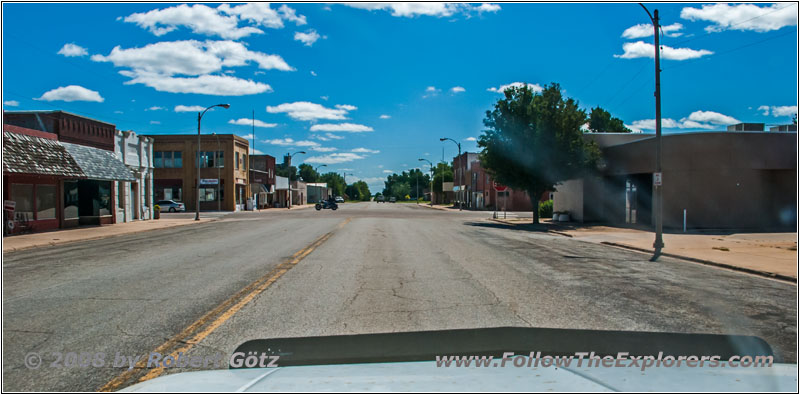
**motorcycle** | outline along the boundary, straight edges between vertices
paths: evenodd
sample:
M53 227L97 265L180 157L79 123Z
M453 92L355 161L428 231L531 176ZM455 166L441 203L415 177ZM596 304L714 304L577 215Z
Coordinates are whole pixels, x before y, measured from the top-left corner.
M326 200L321 202L316 203L315 208L318 212L319 211L323 209L329 209L334 210L334 211L338 209L338 204L334 202L330 202Z

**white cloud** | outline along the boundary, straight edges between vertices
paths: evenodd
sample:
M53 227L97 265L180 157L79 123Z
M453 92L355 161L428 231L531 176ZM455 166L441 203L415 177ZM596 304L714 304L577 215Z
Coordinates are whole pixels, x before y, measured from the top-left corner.
M784 27L797 25L797 4L778 3L763 7L753 4L739 4L733 5L721 3L720 4L704 5L700 8L687 7L682 9L680 14L681 18L693 21L707 21L715 24L706 27L705 30L711 32L717 32L725 30L747 30L759 32L766 32L780 29Z
M369 10L382 10L391 11L393 17L414 17L422 15L428 16L445 17L452 16L459 8L459 4L449 3L440 3L427 2L423 3L349 3L345 5L352 7Z
M267 92L271 92L272 88L267 84L237 78L232 76L208 75L203 75L196 77L171 77L155 73L138 73L127 71L121 71L120 73L131 78L125 85L142 84L163 92L178 93L190 93L223 96L238 96L255 94Z
M537 84L526 83L520 82L515 82L508 84L497 87L498 88L492 87L487 89L488 91L498 93L504 93L507 89L512 87L519 88L526 86L534 92L540 92L544 89L541 85Z
M164 110L165 108L158 106L153 106L145 110L148 111L155 111Z
M274 69L285 71L295 70L280 57L248 50L242 43L231 41L205 41L188 40L182 41L152 43L140 48L123 49L117 45L107 56L93 55L91 59L98 62L112 62L116 67L129 68L119 73L132 79L124 84L143 84L160 91L175 93L193 93L226 96L237 96L267 92L272 90L268 84L237 78L233 76L209 74L222 71L223 67L234 67L245 66L252 62L258 63L259 68L267 70ZM198 76L194 78L178 77L175 75Z
M768 116L771 112L773 117L792 116L798 113L797 106L769 106L763 105L757 108L761 111L764 116Z
M390 174L395 173L391 170L386 169L388 170L383 170L383 173Z
M496 12L500 10L501 8L499 5L490 3L482 3L480 6L476 7L476 10L481 13L484 12Z
M227 122L230 124L248 126L252 126L264 128L272 128L278 125L274 123L266 123L260 120L256 120L245 118L239 118L241 119L234 120L232 119Z
M625 30L621 36L627 39L633 39L647 37L652 37L654 33L653 25L649 24L637 24ZM683 29L683 25L679 23L675 23L670 25L662 26L661 27L663 34L669 37L677 37L683 35L679 31Z
M288 116L296 120L306 120L311 121L320 119L337 120L342 120L346 118L349 106L345 108L338 106L334 109L325 107L316 103L301 101L300 102L284 103L277 106L267 106L266 111L270 113L287 113Z
M329 139L339 140L344 138L343 136L337 135L330 133L326 133L325 136L326 137Z
M115 110L114 113L117 114L123 114L123 111Z
M204 111L206 107L201 106L197 105L193 106L178 105L174 107L174 111L177 112L199 112Z
M434 86L429 86L425 89L425 93L426 94L421 97L426 98L436 96L441 92L441 89L439 89Z
M160 125L162 123L159 121L150 121L150 124L156 125Z
M474 137L469 137L464 140L466 141L476 141L478 140Z
M44 93L41 97L35 100L52 101L64 101L69 102L78 101L99 102L103 102L104 98L98 92L76 85L69 85L69 86L57 88Z
M286 5L282 5L279 9L282 18L286 20L294 22L298 26L307 24L306 17L302 15L297 15L295 10L291 8Z
M455 86L450 89L451 93L458 93L465 92L465 88L464 88L460 86Z
M313 76L317 76L317 73L316 72L312 70L311 72L310 70L310 74Z
M2 103L6 106L13 107L19 106L19 102L15 100L7 100Z
M321 38L321 36L313 28L305 32L296 32L294 35L294 40L302 42L305 46L312 46L317 40Z
M692 121L709 123L717 125L731 125L736 124L741 122L735 118L719 113L711 111L695 111L689 115L688 119Z
M357 110L357 107L352 105L342 104L336 104L335 107L342 110L349 111L347 112Z
M336 149L338 148L330 147L312 147L311 150L318 152L330 152L338 150Z
M262 142L273 145L285 146L308 147L317 147L321 145L316 142L308 140L301 140L297 141L291 138L281 138L277 139L271 139L265 140Z
M193 40L183 41L166 41L149 44L143 47L124 49L117 45L108 55L92 55L91 60L98 62L111 62L114 66L132 69L138 73L143 72L157 73L167 75L202 75L220 71L225 67L238 67L248 65L251 61L257 63L260 69L268 70L275 69L283 71L294 71L280 56L248 50L244 44L233 41L216 41L208 40L204 42Z
M379 150L374 150L361 147L363 148L356 148L351 150L351 152L360 153L367 153L376 154L380 152Z
M135 13L123 18L124 22L133 23L157 36L161 36L175 30L180 26L188 27L193 33L211 36L215 35L223 38L238 39L253 34L259 34L263 33L260 29L250 26L238 27L239 20L236 15L224 16L221 12L240 15L235 9L242 10L238 12L245 13L245 8L249 10L257 8L260 3L252 3L232 8L225 4L216 9L200 4L189 6L185 4L161 9L156 9L143 13ZM254 18L261 18L262 14L255 14ZM282 22L280 26L273 26L265 25L269 27L282 27Z
M669 129L720 129L720 126L731 125L741 122L735 118L717 112L709 111L694 111L687 117L682 118L677 121L671 118L662 118L662 128ZM644 129L647 130L655 130L655 119L647 119L635 121L628 127L633 131L640 132Z
M339 124L320 124L314 125L310 127L310 131L317 132L317 131L334 132L351 132L355 133L364 132L371 132L375 130L373 128L365 125L349 123L343 123Z
M73 57L84 56L88 54L88 51L84 48L80 46L73 43L67 43L56 53L68 57Z
M325 101L328 101L329 97L327 96L320 96L321 99Z
M332 153L332 154L321 156L313 156L308 158L303 162L308 163L333 164L350 162L356 160L365 158L364 157L355 153Z
M383 119L389 119L392 117L389 115L383 114L378 118Z
M627 59L640 58L645 57L650 58L654 58L655 54L655 48L653 44L642 42L644 41L637 41L635 42L628 42L623 44L624 53L621 55L614 55L615 57ZM698 58L704 56L713 54L713 52L704 49L698 50L687 48L673 48L662 44L661 58L669 60L684 60Z

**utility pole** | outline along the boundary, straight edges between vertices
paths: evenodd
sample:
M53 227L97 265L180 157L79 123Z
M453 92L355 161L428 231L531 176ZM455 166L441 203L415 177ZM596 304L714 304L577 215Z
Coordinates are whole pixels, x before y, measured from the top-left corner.
M642 3L638 3L646 11L652 22L654 28L655 56L655 81L656 129L656 171L653 177L654 199L654 217L655 227L654 256L649 260L656 261L660 256L664 246L663 239L663 223L662 164L661 98L660 83L660 64L659 15L658 10L654 9L653 16Z
M227 109L231 106L228 104L215 104L217 105L210 106L203 111L198 113L198 125L197 148L197 153L196 157L197 161L196 176L197 183L196 188L196 215L195 220L198 221L200 220L200 211L199 207L200 203L200 178L201 156L200 144L201 142L201 124L202 116L210 109L214 107L221 107Z
M430 198L430 206L433 206L433 177L434 179L433 172L433 166L432 162L426 159L422 158L421 158L417 160L420 161L424 161L428 163L429 164L430 180L430 192L429 190Z
M463 188L463 159L461 155L461 144L455 140L451 138L440 138L440 141L450 140L456 144L458 148L459 168L459 197L460 195L459 202L459 211L463 211L463 199L464 195Z

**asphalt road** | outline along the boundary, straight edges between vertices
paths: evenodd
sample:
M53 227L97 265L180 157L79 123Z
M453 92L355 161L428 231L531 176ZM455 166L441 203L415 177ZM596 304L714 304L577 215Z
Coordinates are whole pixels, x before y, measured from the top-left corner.
M145 355L155 350L208 357L218 352L227 356L246 339L505 326L739 334L760 336L772 345L779 360L796 362L796 285L667 258L653 264L641 253L569 239L559 235L513 229L485 219L492 213L439 211L410 204L347 203L335 212L309 209L232 214L210 223L6 254L3 261L3 391L86 391L121 388L147 375L178 372L177 368L161 372L110 366L116 356ZM68 352L101 354L99 366L72 366ZM36 362L32 352L42 358L36 370L25 366Z

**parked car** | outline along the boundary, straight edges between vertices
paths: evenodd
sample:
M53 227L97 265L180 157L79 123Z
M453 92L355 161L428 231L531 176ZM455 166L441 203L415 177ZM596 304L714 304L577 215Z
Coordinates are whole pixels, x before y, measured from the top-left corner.
M340 196L336 196L335 199L336 203L343 203L346 201Z
M156 203L160 208L162 212L166 211L171 212L185 212L186 210L185 206L183 203L172 200L163 200Z
M375 202L381 203L381 202L385 203L385 197L381 195L379 196L377 196L375 200L377 201Z
M396 198L394 197L390 197L389 200L389 202L394 203L396 203Z

